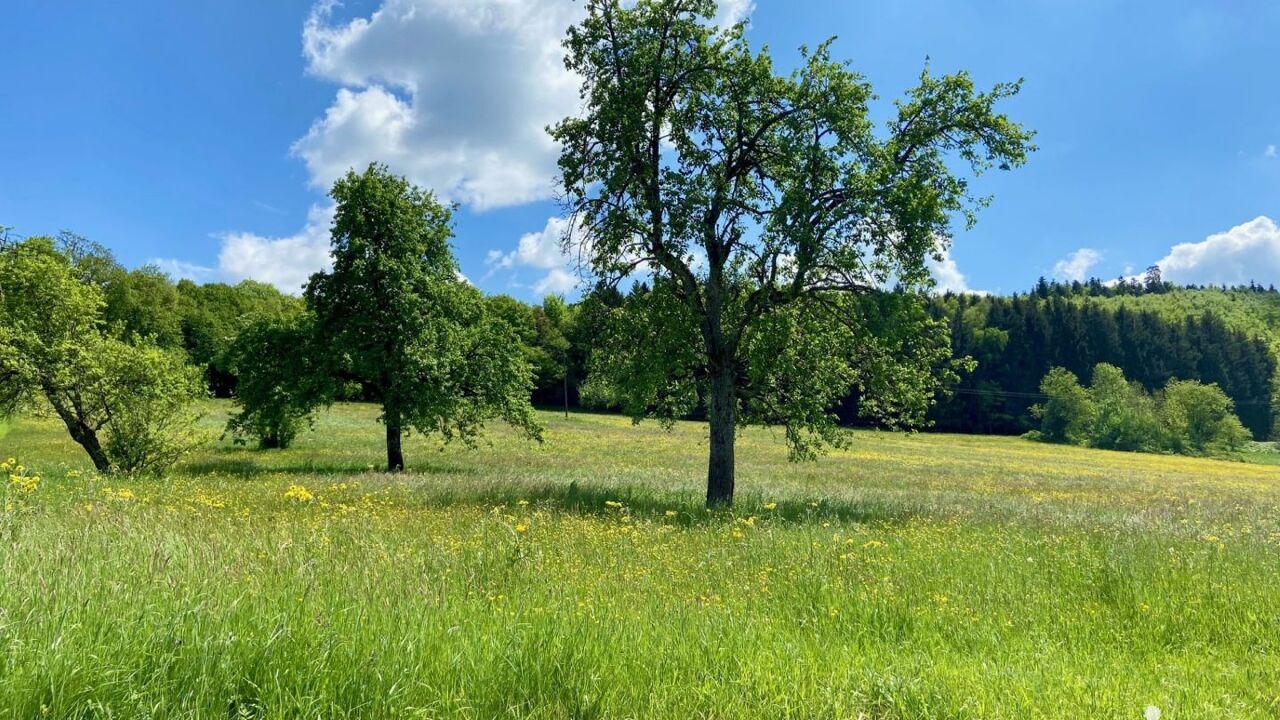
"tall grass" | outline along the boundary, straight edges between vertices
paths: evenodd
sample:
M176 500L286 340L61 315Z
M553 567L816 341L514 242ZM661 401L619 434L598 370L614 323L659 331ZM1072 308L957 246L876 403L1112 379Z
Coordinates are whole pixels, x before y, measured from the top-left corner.
M373 409L344 405L289 451L257 452L220 443L161 480L98 479L54 424L21 421L1 446L43 479L7 516L0 551L0 717L648 718L1139 718L1153 704L1168 718L1262 718L1280 715L1280 470L1258 465L1062 448L999 438L860 433L853 448L813 464L787 464L779 437L747 432L739 445L742 497L734 513L708 513L699 506L706 428L684 423L671 433L608 416L546 414L547 443L539 448L496 428L488 445L472 451L416 440L406 447L411 472L393 477L373 470L382 456Z

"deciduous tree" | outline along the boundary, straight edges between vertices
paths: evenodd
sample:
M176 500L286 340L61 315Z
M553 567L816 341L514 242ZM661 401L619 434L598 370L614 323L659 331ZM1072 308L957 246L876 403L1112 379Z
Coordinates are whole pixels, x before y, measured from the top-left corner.
M322 348L326 374L339 382L360 382L382 405L381 422L385 425L388 471L404 470L401 439L411 430L471 441L487 419L499 417L537 438L540 433L529 401L530 369L508 325L490 320L481 293L460 277L450 247L452 209L377 164L358 174L352 171L337 181L330 193L336 204L332 233L333 269L313 275L303 295L316 320L317 347Z
M716 27L713 0L588 0L586 20L568 31L566 66L582 78L583 115L565 119L550 130L563 149L560 164L564 202L577 230L564 243L599 278L621 278L643 269L652 274L652 291L627 304L647 322L630 322L632 346L611 346L601 367L629 372L628 411L671 419L703 399L710 422L707 503L731 503L735 484L735 429L744 422L782 422L793 450L804 456L835 436L828 406L859 383L882 394L862 404L868 412L906 410L905 421L934 393L916 371L937 362L935 353L921 352L886 361L899 338L884 339L874 304L849 303L848 298L867 298L894 284L905 290L890 306L919 338L944 332L923 314L906 309L916 292L930 285L927 261L943 252L953 214L971 219L983 200L974 197L956 165L973 172L1022 164L1030 147L1030 133L996 111L996 104L1019 90L1015 82L980 92L966 73L937 77L926 71L881 133L872 121L870 85L842 63L831 60L828 42L803 53L796 71L779 75L767 50L753 51L738 27ZM625 349L624 363L608 354Z

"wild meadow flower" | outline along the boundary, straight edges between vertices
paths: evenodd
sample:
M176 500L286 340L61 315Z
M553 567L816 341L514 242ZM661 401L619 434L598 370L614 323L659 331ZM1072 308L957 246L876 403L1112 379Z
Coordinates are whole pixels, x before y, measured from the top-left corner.
M763 505L763 509L771 511L777 508L777 502L771 502Z
M315 500L314 495L303 486L297 484L293 484L284 492L284 497L298 503L309 503Z

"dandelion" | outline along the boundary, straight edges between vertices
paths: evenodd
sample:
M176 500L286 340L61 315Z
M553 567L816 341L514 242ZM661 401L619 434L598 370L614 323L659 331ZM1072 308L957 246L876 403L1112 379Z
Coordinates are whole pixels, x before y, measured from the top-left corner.
M664 513L666 517L671 518L676 517L678 513L676 511L672 510L668 510Z
M763 507L765 510L772 511L777 508L777 502L771 502L770 503L766 503Z
M1144 711L1144 720L1160 720L1162 714L1160 708L1153 705L1148 705Z
M522 534L527 533L529 529L529 525L525 523L519 523L514 528L517 533Z
M314 499L314 495L302 485L292 484L285 492L283 497L299 503L311 503Z
M611 500L605 501L605 506L610 508L617 509L624 507L624 504L620 502Z
M520 499L517 504L522 507L525 507L529 505L529 501L524 499Z

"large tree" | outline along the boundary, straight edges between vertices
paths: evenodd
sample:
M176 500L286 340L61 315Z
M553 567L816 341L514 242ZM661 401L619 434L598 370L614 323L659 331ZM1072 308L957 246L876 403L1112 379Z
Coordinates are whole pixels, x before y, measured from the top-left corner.
M635 305L647 320L645 343L614 347L623 357L607 357L603 367L630 371L627 406L635 414L669 416L703 397L711 428L707 502L731 503L734 487L734 437L738 424L752 421L784 423L793 448L803 453L833 436L829 405L850 387L866 389L864 410L912 415L932 389L917 370L940 363L936 352L916 352L922 337L940 332L905 302L886 303L903 317L887 324L864 299L896 284L907 299L930 284L927 261L944 252L953 215L970 221L984 200L973 196L959 166L971 173L1021 164L1030 149L1030 133L995 110L996 102L1017 92L1017 82L980 92L966 73L937 77L925 72L880 133L871 118L872 89L861 77L830 57L828 43L802 53L798 68L787 76L776 73L768 50L752 51L740 27L721 28L713 24L714 0L587 0L587 18L567 33L566 66L582 78L583 115L565 119L550 130L563 147L560 165L564 203L577 228L564 242L596 276L618 278L643 269L652 273L652 289Z
M333 270L312 275L304 297L315 318L316 346L323 350L324 372L339 383L358 383L381 403L389 471L404 470L401 439L410 430L470 441L487 418L500 417L535 437L539 434L529 400L531 381L529 367L508 325L489 318L482 295L461 277L450 249L452 209L379 165L371 165L362 173L350 172L336 182L330 194L336 204L332 233Z

